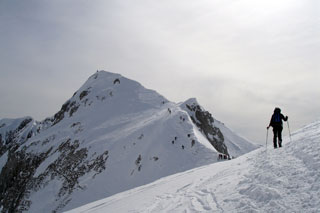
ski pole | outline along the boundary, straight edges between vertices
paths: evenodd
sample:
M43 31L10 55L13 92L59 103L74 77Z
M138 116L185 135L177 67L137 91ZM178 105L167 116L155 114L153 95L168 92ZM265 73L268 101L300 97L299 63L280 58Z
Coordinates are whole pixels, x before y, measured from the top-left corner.
M266 148L267 150L267 146L268 136L268 128L267 128L266 141Z
M291 134L289 125L289 121L287 119L288 130L289 132L290 142L292 142Z

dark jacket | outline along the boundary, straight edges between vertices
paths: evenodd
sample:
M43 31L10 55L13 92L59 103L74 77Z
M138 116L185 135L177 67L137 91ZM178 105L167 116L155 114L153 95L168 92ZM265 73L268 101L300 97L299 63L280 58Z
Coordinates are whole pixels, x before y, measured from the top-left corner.
M278 127L282 127L283 124L282 120L287 121L288 119L287 115L286 117L280 112L276 110L275 111L271 118L269 126L272 126L273 128Z

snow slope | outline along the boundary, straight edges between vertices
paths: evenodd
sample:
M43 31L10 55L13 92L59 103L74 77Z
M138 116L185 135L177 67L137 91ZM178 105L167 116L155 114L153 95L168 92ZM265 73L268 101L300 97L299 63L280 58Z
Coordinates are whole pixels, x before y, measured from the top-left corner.
M233 160L200 167L164 178L147 185L140 187L100 200L70 211L79 213L119 212L319 212L320 206L320 121L311 124L292 134L292 143L285 137L284 147L279 149L273 149L270 141L268 148L264 147Z
M8 119L0 120L0 188L0 203L7 211L51 212L59 212L77 207L96 200L149 183L166 176L216 162L219 152L228 154L227 147L224 142L224 136L217 127L212 126L216 123L210 113L199 106L195 99L191 99L181 105L169 101L155 91L145 88L137 82L126 78L118 74L103 71L99 71L92 75L71 98L64 103L60 110L55 115L40 122L35 121L29 117L16 120ZM185 107L191 105L197 108L193 113L200 116L202 122L200 127L196 126ZM243 140L244 147L240 149L244 152L251 151L255 146L248 147ZM237 136L231 132L227 137L231 136L237 140ZM238 140L231 143L239 144ZM206 128L206 134L202 131Z
M224 141L226 145L231 156L236 157L240 156L249 152L257 148L258 145L254 144L246 139L233 132L230 128L226 127L223 123L217 120L216 119L214 125L218 128L219 128L222 133L224 136Z

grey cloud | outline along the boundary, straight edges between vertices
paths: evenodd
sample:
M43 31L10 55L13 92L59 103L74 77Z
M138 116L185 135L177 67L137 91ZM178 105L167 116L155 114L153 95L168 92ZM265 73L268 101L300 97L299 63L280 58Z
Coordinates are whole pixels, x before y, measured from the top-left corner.
M265 128L274 106L279 105L293 118L293 128L295 129L319 116L318 110L320 106L318 94L320 33L319 26L319 14L315 8L319 5L318 1L264 1L244 0L228 2L216 0L194 1L189 0L169 1L126 0L122 1L50 0L33 0L29 1L5 0L0 2L0 76L0 117L15 117L29 114L37 119L52 115L95 70L100 69L110 70L136 80L149 88L155 89L173 101L178 102L195 96L214 116L244 136L255 141L263 141Z

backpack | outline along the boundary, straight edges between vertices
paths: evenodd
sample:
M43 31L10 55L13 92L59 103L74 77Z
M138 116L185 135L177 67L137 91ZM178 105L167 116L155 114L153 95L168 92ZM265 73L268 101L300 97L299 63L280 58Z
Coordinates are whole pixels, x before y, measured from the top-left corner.
M273 123L279 124L280 122L281 124L281 116L280 112L275 112L273 118Z

